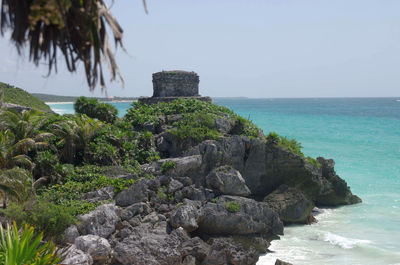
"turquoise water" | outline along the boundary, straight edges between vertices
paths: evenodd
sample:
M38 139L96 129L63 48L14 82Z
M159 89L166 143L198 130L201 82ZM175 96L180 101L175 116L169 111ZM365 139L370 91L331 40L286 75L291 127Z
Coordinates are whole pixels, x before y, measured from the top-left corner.
M284 136L295 138L302 143L304 154L315 157L322 156L335 159L337 173L347 181L353 192L363 199L362 204L331 209L325 209L317 217L318 223L308 226L293 226L285 227L285 235L279 240L273 241L270 248L272 252L260 258L258 265L274 264L276 257L294 264L400 264L400 101L394 98L386 98L374 99L367 99L214 99L215 103L229 107L239 114L251 120L266 132L274 131ZM64 111L73 112L72 104L62 105L50 105L56 112L65 113ZM130 103L114 103L121 110L128 108Z

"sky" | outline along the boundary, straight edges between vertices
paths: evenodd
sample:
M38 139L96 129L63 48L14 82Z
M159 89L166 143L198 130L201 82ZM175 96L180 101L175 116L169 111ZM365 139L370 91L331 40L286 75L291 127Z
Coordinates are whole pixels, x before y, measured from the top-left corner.
M288 98L317 97L398 97L400 84L400 1L396 0L187 0L147 0L149 14L145 14L141 0L116 0L111 9L124 30L124 42L127 52L117 48L117 59L125 84L124 88L117 82L107 84L107 96L152 96L152 73L164 70L185 70L198 72L200 79L200 95L217 97ZM74 75L66 71L63 59L59 60L59 71L47 77L47 65L36 67L31 63L27 51L21 57L6 37L0 39L0 81L20 87L30 92L78 96L105 96L98 87L92 94L87 86L82 65Z

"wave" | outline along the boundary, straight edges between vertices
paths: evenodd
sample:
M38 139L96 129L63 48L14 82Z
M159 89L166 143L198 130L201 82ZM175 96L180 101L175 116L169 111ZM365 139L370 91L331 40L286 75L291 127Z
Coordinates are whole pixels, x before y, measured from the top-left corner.
M344 249L350 249L362 244L369 244L373 242L369 240L356 239L340 236L329 232L327 233L326 233L324 237L324 241L328 242L333 245L338 246Z

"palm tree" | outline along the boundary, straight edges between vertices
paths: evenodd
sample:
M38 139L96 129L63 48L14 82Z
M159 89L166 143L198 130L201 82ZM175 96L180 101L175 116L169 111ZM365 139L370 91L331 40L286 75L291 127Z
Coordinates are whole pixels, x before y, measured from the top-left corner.
M0 113L0 127L10 130L13 134L17 142L24 139L31 139L38 143L47 146L43 141L51 138L53 134L40 131L50 122L51 116L47 115L43 115L40 111L33 110L18 112L14 110L5 110Z
M74 116L69 116L72 118L53 125L53 127L55 134L62 138L57 144L63 146L62 149L61 158L68 163L73 163L77 155L77 154L81 152L83 157L87 154L89 144L94 137L99 133L103 125L103 123L99 121L91 119L85 115L78 115Z
M35 146L35 142L31 139L24 139L15 143L14 136L9 129L5 131L0 131L0 188L3 199L3 207L6 208L7 195L15 199L19 202L25 201L30 196L31 192L34 192L33 187L34 184L31 173L35 165L26 154L29 150L31 148Z

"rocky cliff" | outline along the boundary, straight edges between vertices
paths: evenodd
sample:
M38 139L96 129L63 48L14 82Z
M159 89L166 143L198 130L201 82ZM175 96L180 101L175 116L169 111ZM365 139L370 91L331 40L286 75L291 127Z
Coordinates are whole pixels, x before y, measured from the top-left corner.
M147 130L153 132L152 145L163 157L156 162L142 165L142 171L154 177L137 179L129 188L117 194L103 190L90 194L90 200L112 199L112 203L99 206L95 211L79 217L79 225L68 228L65 234L65 243L72 244L64 264L238 264L255 264L260 254L267 252L270 241L283 234L284 224L313 222L312 210L314 206L336 206L357 203L361 200L351 192L345 181L335 173L333 160L320 157L315 160L305 157L291 145L286 144L284 139L274 135L267 137L255 126L223 108L204 102L193 101L178 108L167 104L150 107L138 105L127 114L127 121L132 122L134 130Z

